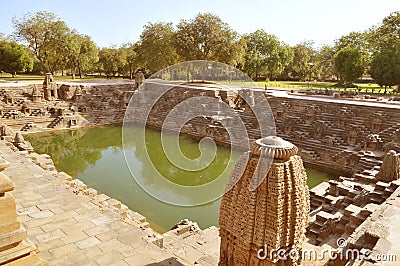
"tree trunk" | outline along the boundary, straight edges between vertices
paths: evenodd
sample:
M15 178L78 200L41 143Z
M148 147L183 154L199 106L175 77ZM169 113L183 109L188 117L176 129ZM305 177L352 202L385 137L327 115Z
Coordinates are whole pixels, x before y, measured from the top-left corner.
M81 80L82 78L82 72L80 67L78 65L78 73Z

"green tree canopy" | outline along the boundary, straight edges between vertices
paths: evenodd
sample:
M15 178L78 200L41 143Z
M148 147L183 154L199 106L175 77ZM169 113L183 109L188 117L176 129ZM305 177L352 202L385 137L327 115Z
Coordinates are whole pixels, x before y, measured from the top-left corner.
M345 47L340 50L334 56L335 68L340 78L344 84L351 83L355 81L360 77L361 77L364 72L364 66L363 62L362 53L356 48L349 47Z
M118 49L123 50L123 52L125 59L124 72L129 74L129 78L132 79L136 70L139 66L139 59L138 52L140 48L138 47L140 47L139 43L127 43Z
M140 45L139 49L140 53L141 61L145 62L146 68L152 73L156 72L162 69L174 64L178 62L179 58L174 45L174 40L175 34L174 29L172 23L160 23L149 23L144 26L144 29L140 37Z
M64 21L61 20L52 13L44 11L40 11L34 14L29 13L25 15L20 19L14 19L13 22L15 29L15 35L21 40L25 41L30 49L31 49L43 67L43 70L48 71L53 71L53 72L59 68L63 58L64 46L67 41L67 37L70 30Z
M400 83L400 51L393 49L386 49L374 55L371 64L371 70L370 68L371 75L380 86L392 86Z
M340 50L344 48L349 47L353 48L357 50L361 53L362 61L364 68L368 70L370 65L371 57L372 52L373 54L373 46L371 43L371 32L367 31L363 32L351 32L347 35L343 36L339 39L335 41L335 53L339 52Z
M177 53L185 60L211 60L225 63L236 66L238 64L242 62L245 45L244 40L241 39L235 31L230 28L228 24L222 21L219 17L209 13L200 14L200 13L191 21L183 20L178 24L175 40L175 45Z
M293 47L294 56L292 62L289 66L289 71L292 77L297 77L301 80L304 80L312 75L312 71L314 70L316 52L312 46L312 42L303 42Z
M318 71L318 76L324 78L330 78L335 74L334 65L334 56L335 52L333 47L327 45L323 45L317 52L315 60L315 64L317 64L313 67Z
M355 48L362 52L369 52L370 50L370 46L368 32L357 32L353 31L348 34L343 36L335 41L335 52L339 51L343 48L350 47Z
M247 46L245 56L244 72L257 79L259 75L268 75L269 78L274 78L280 75L288 64L293 60L293 52L290 47L282 43L273 35L269 35L263 30L257 30L255 32L245 35L246 45Z
M400 50L400 12L398 11L390 14L389 16L385 17L380 25L371 29L371 34L370 41L374 47L374 51L377 52L381 50L395 49Z
M0 41L0 71L5 71L3 72L11 73L14 78L16 72L22 72L31 71L33 68L33 60L29 52L23 45L19 44L14 41L8 41L4 39Z
M110 48L102 48L99 52L99 60L98 65L100 72L104 72L108 77L111 76L115 76L118 72L118 74L122 74L124 73L124 69L127 63L127 54L126 50L120 48L112 47Z
M82 72L84 72L94 70L94 65L98 62L99 58L99 51L96 45L88 35L78 35L79 48L79 52L77 58L77 64L78 72L81 78L82 78Z

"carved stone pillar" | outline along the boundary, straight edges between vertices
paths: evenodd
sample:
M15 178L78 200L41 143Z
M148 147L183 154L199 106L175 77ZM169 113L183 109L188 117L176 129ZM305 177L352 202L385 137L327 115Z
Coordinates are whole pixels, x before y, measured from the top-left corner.
M305 230L308 223L309 209L309 192L306 182L307 177L302 160L297 154L298 150L293 144L280 138L271 136L255 141L243 173L239 178L237 182L223 197L220 209L220 231L221 241L219 265L301 265L301 251L302 243L305 238ZM238 178L236 168L227 183L230 184ZM254 183L254 178L261 183L252 191L248 188ZM239 160L235 168L240 167L247 161ZM264 162L273 159L272 164ZM281 258L286 255L286 259Z

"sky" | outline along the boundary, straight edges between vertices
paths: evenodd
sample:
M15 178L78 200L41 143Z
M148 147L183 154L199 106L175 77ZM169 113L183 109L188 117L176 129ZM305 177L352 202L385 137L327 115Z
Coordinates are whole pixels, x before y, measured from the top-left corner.
M142 1L116 0L112 1L90 0L17 0L10 1L1 0L0 31L6 35L13 33L12 18L20 18L28 12L49 11L54 13L71 27L83 34L89 35L98 46L103 47L138 41L144 25L150 22L171 22L176 26L182 18L188 20L195 18L196 14L208 12L217 15L233 29L242 34L249 33L258 29L264 29L267 33L276 35L280 40L290 45L294 45L304 41L313 40L316 47L326 44L334 45L334 40L353 31L363 31L382 22L383 18L395 11L400 11L400 0L263 0L254 1L216 0L164 0Z

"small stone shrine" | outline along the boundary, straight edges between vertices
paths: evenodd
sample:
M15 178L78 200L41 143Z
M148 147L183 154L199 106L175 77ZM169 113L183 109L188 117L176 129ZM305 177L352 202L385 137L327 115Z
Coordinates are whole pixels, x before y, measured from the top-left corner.
M253 144L249 158L243 173L240 177L236 176L239 171L234 170L228 182L229 186L233 182L237 182L223 197L220 209L220 232L221 240L219 265L301 265L301 258L302 242L304 241L309 212L309 192L306 182L307 178L302 159L297 154L298 150L295 145L278 137L271 136L256 140ZM259 181L259 185L255 189L250 189L255 179ZM271 161L273 156L273 161L266 164L262 162L266 159ZM241 159L234 168L240 167ZM282 260L282 254L287 257ZM297 254L301 256L293 256Z

